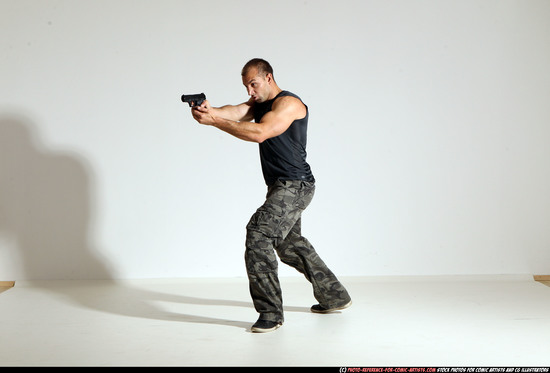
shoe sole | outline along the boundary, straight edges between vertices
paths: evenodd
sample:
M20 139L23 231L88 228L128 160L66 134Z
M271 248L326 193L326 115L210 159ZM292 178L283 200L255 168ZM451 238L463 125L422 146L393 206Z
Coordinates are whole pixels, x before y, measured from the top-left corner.
M268 329L262 328L252 327L251 330L252 332L257 333L265 333L273 331L281 327L283 325L281 324L277 324L277 325L271 328L266 328Z
M340 307L333 308L324 310L318 310L311 308L311 312L316 313L324 314L326 313L330 313L336 311L342 310L348 308L352 305L352 301L351 301L346 304Z

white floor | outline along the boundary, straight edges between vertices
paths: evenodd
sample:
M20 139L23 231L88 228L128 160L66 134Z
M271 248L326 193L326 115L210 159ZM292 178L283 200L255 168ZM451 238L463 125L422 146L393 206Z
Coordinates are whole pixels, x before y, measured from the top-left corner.
M309 284L302 278L282 278L282 285L286 307L285 324L277 331L265 334L250 333L250 327L257 317L250 301L246 279L194 279L129 281L122 283L101 282L66 282L16 283L15 287L0 294L0 366L362 366L550 366L550 288L525 276L506 277L420 278L341 278L355 301L352 307L340 313L323 315L310 313L309 308L314 302Z

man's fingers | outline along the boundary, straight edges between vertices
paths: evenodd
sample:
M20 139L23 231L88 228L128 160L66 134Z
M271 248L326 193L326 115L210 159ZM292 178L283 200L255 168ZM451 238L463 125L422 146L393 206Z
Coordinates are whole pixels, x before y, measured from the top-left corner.
M201 105L202 106L195 106L191 109L194 111L195 111L199 112L204 113L208 112L208 108Z

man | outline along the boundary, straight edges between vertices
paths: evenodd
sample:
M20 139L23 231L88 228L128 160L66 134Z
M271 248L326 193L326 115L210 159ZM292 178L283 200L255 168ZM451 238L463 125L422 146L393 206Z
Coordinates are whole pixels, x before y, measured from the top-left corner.
M351 298L346 290L317 254L308 240L301 235L301 214L312 200L315 188L315 180L306 159L308 109L298 96L279 88L273 77L273 69L267 61L260 59L252 59L242 69L242 80L251 98L245 103L214 108L206 101L192 109L192 116L201 124L213 126L243 140L259 143L262 171L268 190L265 203L256 211L247 225L245 260L251 294L256 311L260 314L258 321L250 328L254 332L268 332L279 328L284 321L281 290L278 278L276 251L281 261L297 269L312 283L314 296L319 303L311 307L311 312L326 313L346 308L351 305Z

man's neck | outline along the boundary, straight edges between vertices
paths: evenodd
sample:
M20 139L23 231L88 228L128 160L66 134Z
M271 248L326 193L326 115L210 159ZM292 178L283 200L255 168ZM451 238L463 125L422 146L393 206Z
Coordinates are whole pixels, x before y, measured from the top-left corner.
M274 88L269 96L268 100L273 100L281 91L282 93L282 89L280 89L276 84L274 87Z

